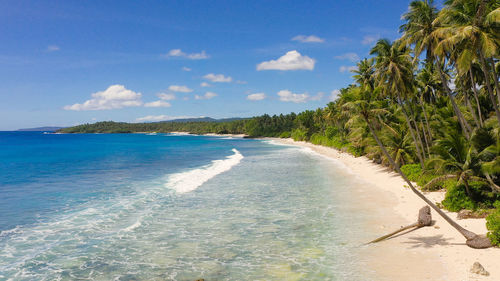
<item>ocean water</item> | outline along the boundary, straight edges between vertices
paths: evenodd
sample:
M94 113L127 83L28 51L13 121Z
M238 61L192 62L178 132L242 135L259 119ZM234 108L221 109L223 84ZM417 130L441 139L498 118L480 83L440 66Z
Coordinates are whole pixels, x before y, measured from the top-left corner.
M187 135L105 134L43 134L39 132L0 132L0 280L195 280L201 278L212 280L365 280L369 274L359 253L360 242L367 239L364 229L366 213L352 211L356 202L352 192L360 183L339 164L303 148L275 144L271 141Z

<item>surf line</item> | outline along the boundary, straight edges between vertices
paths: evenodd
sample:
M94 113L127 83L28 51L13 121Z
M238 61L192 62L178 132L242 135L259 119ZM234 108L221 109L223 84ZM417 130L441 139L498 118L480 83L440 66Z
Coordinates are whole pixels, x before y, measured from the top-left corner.
M187 193L195 190L209 180L220 174L230 170L232 168L241 162L244 157L237 149L233 148L231 151L235 153L220 160L213 160L210 164L191 170L170 175L165 185L166 187L174 189L178 193Z

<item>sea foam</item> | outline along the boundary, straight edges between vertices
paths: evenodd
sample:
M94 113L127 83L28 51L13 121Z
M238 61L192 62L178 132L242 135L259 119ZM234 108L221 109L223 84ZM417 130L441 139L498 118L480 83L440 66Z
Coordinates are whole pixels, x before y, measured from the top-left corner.
M170 175L166 184L165 185L166 187L171 188L177 191L177 193L185 193L190 192L196 189L212 178L222 173L230 170L231 168L240 163L240 162L244 157L237 149L231 149L235 153L225 158L226 159L212 161L212 163L193 170L178 173Z

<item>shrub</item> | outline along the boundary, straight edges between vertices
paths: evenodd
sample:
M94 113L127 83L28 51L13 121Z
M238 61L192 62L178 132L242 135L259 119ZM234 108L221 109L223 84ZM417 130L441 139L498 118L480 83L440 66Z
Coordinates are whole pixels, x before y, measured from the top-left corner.
M486 183L480 182L470 181L469 184L471 195L472 196L468 196L465 190L465 186L462 184L459 185L455 184L450 185L447 189L447 192L445 198L442 203L445 208L451 211L458 211L462 209L466 209L475 210L479 208L487 209L492 208L496 201L500 201L500 194L491 192L491 190Z
M305 141L309 140L307 138L306 132L300 129L296 129L292 131L291 136L295 141Z
M291 137L291 133L288 131L284 131L286 132L282 132L279 136L281 138L289 138Z
M409 180L416 182L418 186L423 187L429 182L440 175L431 174L422 171L420 164L408 164L404 165L400 168L403 173L407 176ZM439 183L424 189L430 191L440 190L440 189L449 187L455 184L457 180L450 179Z
M486 224L487 228L489 231L487 234L488 238L489 238L493 245L500 245L500 201L496 201L494 205L496 209L486 218L487 223Z
M463 209L475 210L477 208L477 204L467 195L464 184L455 184L447 189L446 193L445 198L442 202L443 207L450 211L457 212Z

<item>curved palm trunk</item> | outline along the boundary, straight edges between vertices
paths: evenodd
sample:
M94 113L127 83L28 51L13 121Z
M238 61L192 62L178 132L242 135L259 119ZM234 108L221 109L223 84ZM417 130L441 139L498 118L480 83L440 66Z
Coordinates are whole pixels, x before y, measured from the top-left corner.
M443 86L444 89L446 93L449 98L456 115L459 123L467 139L470 140L471 129L469 124L468 124L456 103L456 102L447 84L447 81L441 68L439 61L437 61L437 66Z
M476 100L477 109L480 125L482 127L484 127L480 104L479 100L476 86L475 82L474 77L471 70L469 70L469 72L471 80L472 88L474 94L475 102Z
M378 137L368 119L365 115L364 118L368 125L370 131L379 146L384 154L387 158L390 163L395 169L398 174L403 178L413 192L431 207L453 227L468 240L476 237L476 234L464 228L457 223L447 215L438 207L428 199L420 192L415 188L411 182L406 176L400 169L399 167L394 161L387 151L385 147Z
M398 173L406 182L412 191L432 208L441 216L453 227L467 239L471 239L478 235L464 228L455 222L438 207L428 199L420 192L415 188L406 176L400 169L399 167L390 156L387 151L385 147L380 140L376 134L368 120L365 118L371 133L388 160Z
M488 90L488 94L493 105L497 118L499 124L500 126L500 110L499 110L497 102L494 96L493 91L491 87L489 71L485 58L481 51L479 52L480 56L480 62L485 78L485 83Z

